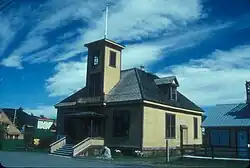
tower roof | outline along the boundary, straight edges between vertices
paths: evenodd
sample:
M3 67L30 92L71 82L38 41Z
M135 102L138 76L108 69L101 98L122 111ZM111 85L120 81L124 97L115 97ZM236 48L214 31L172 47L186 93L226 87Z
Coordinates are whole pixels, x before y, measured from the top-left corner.
M103 44L101 43L106 44L104 43L116 46L117 48L121 50L125 48L125 46L117 43L111 40L105 38L103 39L102 39L88 43L87 43L83 46L88 47L89 47L93 45L99 44Z

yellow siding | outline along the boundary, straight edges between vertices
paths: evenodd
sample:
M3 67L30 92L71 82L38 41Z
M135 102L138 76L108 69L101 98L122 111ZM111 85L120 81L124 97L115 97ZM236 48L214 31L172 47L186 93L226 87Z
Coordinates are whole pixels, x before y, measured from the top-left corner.
M143 125L143 148L153 148L164 147L166 146L165 131L165 113L169 113L177 115L176 116L176 139L173 139L169 140L169 145L172 147L176 147L180 146L180 125L186 125L188 128L188 144L202 144L202 140L201 121L201 116L182 113L178 113L149 107L144 106ZM193 117L197 117L198 119L198 139L194 139L194 134Z
M123 105L125 106L109 107L106 108L104 113L107 117L106 122L105 141L105 145L112 147L124 147L139 148L141 147L142 137L141 135L142 125L141 121L142 117L142 105ZM130 111L130 123L129 136L127 137L113 137L113 129L114 125L113 120L113 112L116 110L126 110Z
M104 62L105 60L104 67L104 93L107 94L108 94L113 87L119 82L120 78L120 71L121 67L120 66L121 52L117 50L112 49L112 48L106 46L105 49L105 57ZM110 51L112 51L116 52L116 66L115 68L110 66L109 67Z

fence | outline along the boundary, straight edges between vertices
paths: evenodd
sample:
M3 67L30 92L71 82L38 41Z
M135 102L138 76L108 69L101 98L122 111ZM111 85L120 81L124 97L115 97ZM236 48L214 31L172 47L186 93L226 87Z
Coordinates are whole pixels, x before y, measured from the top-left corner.
M229 147L213 146L195 145L184 145L180 148L180 152L181 156L185 155L200 156L210 157L212 158L217 157L240 158L250 158L250 152L248 147Z

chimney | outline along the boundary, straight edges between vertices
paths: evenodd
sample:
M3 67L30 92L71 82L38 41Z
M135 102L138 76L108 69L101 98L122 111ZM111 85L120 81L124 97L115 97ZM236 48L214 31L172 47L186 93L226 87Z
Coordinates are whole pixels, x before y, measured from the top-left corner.
M249 103L250 103L250 81L246 81L246 85L245 83L246 89L246 102Z
M145 67L142 65L141 64L140 69L143 71L145 71Z

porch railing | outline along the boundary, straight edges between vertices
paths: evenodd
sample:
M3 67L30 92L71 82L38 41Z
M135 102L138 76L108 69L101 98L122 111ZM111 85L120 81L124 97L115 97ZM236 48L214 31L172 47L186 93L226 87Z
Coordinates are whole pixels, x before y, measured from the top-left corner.
M85 139L74 146L73 147L73 156L76 156L77 155L91 146L103 146L104 144L104 139L102 138L91 138L89 137Z
M50 153L52 153L62 147L66 144L66 136L54 142L50 145Z

